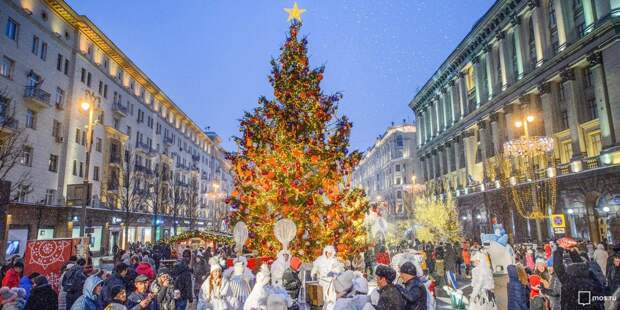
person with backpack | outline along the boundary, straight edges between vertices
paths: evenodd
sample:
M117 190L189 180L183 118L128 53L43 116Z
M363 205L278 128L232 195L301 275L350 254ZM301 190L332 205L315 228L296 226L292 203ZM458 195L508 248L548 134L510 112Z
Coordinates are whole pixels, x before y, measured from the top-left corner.
M77 260L76 264L69 269L63 277L61 282L62 290L66 292L66 298L65 302L66 306L66 309L70 309L75 301L82 295L83 291L84 284L87 277L84 272L84 267L86 263L86 259L81 258Z
M406 303L405 309L410 310L427 310L427 295L426 288L420 279L417 277L418 271L415 265L411 262L406 262L400 266L400 278L404 284L397 286Z

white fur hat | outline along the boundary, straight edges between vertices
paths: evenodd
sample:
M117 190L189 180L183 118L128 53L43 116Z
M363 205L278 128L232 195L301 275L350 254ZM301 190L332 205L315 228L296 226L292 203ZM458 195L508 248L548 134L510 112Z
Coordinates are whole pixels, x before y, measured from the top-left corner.
M351 271L346 271L338 275L334 280L334 286L336 293L344 293L350 290L353 286L354 273Z

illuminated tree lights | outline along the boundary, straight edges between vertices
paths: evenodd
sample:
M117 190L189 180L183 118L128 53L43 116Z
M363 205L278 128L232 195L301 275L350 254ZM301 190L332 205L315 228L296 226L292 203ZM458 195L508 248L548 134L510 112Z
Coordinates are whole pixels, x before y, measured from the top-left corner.
M273 88L275 100L259 97L257 109L246 113L240 121L240 137L234 137L239 152L227 154L233 165L235 190L227 200L232 207L231 220L233 224L239 221L248 223L250 234L247 246L261 255L275 256L280 246L273 233L273 226L280 218L290 218L297 226L297 235L288 248L295 254L308 261L321 253L323 247L330 244L336 246L340 255L347 256L363 251L366 244L363 222L368 206L363 190L351 187L352 170L361 158L361 153L348 150L351 123L346 116L336 117L337 102L342 98L341 94L326 95L322 93L320 85L324 72L324 67L309 69L307 53L307 40L297 38L301 23L293 20L279 58L271 60L272 70L269 81Z

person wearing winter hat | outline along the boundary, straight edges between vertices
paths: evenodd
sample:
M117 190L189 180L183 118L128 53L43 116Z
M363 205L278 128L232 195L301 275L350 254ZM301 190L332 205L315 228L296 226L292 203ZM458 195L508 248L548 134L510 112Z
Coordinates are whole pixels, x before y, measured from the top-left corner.
M103 286L103 280L99 276L95 275L91 275L84 281L83 290L82 289L83 294L71 305L71 310L100 310L101 307L97 300L100 298L102 292Z
M33 279L33 287L30 295L25 306L24 310L56 310L58 307L58 297L56 293L48 282L47 278L43 275L39 275Z
M159 270L158 275L155 281L151 284L150 289L151 293L155 294L156 296L155 300L152 302L157 304L156 308L160 310L175 310L174 287L171 278L169 274L169 269L165 267L161 267Z
M366 304L370 305L370 300L368 296L368 281L364 277L362 273L357 270L354 274L353 284L350 295L352 299L352 306L356 309L363 309Z
M266 308L266 310L287 310L288 308L286 300L284 297L278 294L272 294L267 297Z
M208 309L219 310L227 310L229 305L225 298L227 293L224 289L225 287L222 275L222 268L219 263L218 258L214 257L209 260L210 266L210 273L206 280L202 284L198 296L197 310L204 310Z
M354 274L352 271L345 271L339 275L333 280L332 284L334 287L336 294L336 300L334 304L333 310L341 310L350 309L354 308L352 304L353 300L349 295L352 290L353 286Z
M147 309L151 303L153 299L152 295L148 293L149 283L149 278L144 275L138 275L134 281L135 290L127 297L127 307L132 310Z
M3 310L21 310L20 305L18 301L18 296L16 292L7 287L3 287L1 288L0 289L0 297L2 298L2 302L1 302Z
M399 269L401 274L399 276L402 281L403 285L399 285L397 286L406 303L406 309L426 309L426 299L427 295L425 286L417 276L418 275L418 271L416 267L413 263L408 261L402 264Z
M385 310L389 309L398 310L405 310L405 301L399 291L393 283L396 277L396 273L394 269L386 265L379 264L376 268L375 273L378 289L371 293L371 302L377 310Z

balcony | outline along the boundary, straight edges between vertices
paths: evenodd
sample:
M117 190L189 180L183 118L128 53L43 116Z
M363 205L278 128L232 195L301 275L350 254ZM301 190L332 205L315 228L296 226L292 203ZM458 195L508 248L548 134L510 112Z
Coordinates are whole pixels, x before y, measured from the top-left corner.
M112 104L112 111L119 116L124 117L126 117L128 114L128 108L120 103L121 102L117 102Z
M136 146L137 146L137 150L141 151L142 152L146 155L150 157L153 157L157 155L158 154L158 150L147 144L142 142L138 142Z
M24 94L24 103L33 110L38 111L51 107L50 100L51 95L47 92L37 87L33 86L26 86Z

